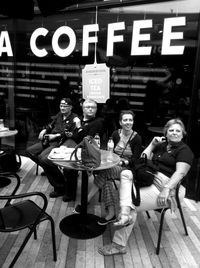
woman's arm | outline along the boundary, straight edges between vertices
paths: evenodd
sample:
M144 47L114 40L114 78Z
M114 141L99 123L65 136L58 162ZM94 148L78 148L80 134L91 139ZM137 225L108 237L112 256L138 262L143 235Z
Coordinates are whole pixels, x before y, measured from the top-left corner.
M142 157L142 154L146 154L148 159L152 159L153 153L154 150L157 145L162 143L165 142L166 138L165 140L165 137L161 137L155 136L157 137L154 137L150 143L145 149L142 153L141 155Z
M178 183L178 182L182 180L184 176L186 176L191 166L188 163L184 162L177 162L176 165L176 169L174 173L172 175L168 183L164 185L163 189L160 193L157 201L159 206L161 206L166 205L168 197L169 197L170 190L174 188Z
M184 162L177 162L176 165L176 170L172 175L169 182L165 185L164 184L164 188L167 188L172 189L177 185L179 181L183 179L187 174L191 166L188 163Z

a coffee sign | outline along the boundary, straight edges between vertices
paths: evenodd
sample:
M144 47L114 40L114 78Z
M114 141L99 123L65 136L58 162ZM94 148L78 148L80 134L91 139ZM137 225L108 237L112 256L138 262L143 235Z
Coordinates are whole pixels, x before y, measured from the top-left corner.
M110 98L110 71L106 64L94 64L90 65L86 65L82 71L82 77L83 97L84 99L89 98L94 100L98 103L105 103L108 98Z
M164 18L163 25L163 31L161 43L161 55L182 55L184 52L185 46L184 42L182 44L172 45L172 41L180 41L184 41L184 33L179 27L186 27L186 16L178 17ZM152 51L152 44L144 45L143 42L152 41L151 30L154 26L154 21L151 19L145 20L133 20L130 53L131 56L146 55L151 55ZM68 57L73 53L76 47L77 39L76 33L70 26L61 26L53 32L52 41L52 48L56 55L60 57ZM116 22L107 24L107 34L106 57L112 57L114 52L114 47L116 43L121 43L126 42L124 36L126 32L126 22ZM88 56L89 52L89 44L98 44L98 35L93 35L101 30L98 24L91 24L89 25L83 25L82 38L82 56ZM35 29L30 38L30 48L34 55L38 57L45 57L49 53L45 47L38 47L37 40L40 38L47 38L49 30L43 27ZM7 31L0 31L0 56L5 53L9 56L13 56L12 46L10 40L9 35ZM60 47L59 40L62 35L67 37L70 40L66 48ZM143 33L143 30L149 30L149 33Z

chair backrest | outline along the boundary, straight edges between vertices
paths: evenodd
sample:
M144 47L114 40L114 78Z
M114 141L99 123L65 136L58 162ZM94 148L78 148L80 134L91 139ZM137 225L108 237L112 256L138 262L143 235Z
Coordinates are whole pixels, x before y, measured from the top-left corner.
M16 195L15 194L19 188L20 184L21 183L20 178L18 174L14 172L0 172L0 181L2 177L3 178L10 178L16 180L16 184L13 189L11 193L10 192L10 196ZM8 206L10 203L12 199L6 198L2 198L3 199L5 200L6 199L7 201L5 205L6 206ZM1 199L1 196L0 197Z
M0 196L0 200L3 200L8 199L8 203L7 201L5 208L0 209L0 232L13 232L28 227L36 227L38 223L39 223L45 212L47 207L48 202L46 197L43 193L39 192L29 192L31 193L20 194L18 195ZM33 201L29 200L24 201L14 204L10 205L10 201L12 200L21 199L27 197L31 197L35 196L39 196L41 197L43 201L43 206L42 204L39 208L39 205L37 210L35 210L37 213L36 212L34 216L34 212L35 211L31 211L31 216L32 221L23 217L24 213L22 213L22 210L27 210L27 215L29 215L30 211L29 211L32 207L32 203L36 206L37 206ZM14 224L8 229L5 223L7 220L12 218L15 213L15 222L20 221L23 226L23 227L17 224L16 223L16 227ZM13 209L9 209L10 206Z

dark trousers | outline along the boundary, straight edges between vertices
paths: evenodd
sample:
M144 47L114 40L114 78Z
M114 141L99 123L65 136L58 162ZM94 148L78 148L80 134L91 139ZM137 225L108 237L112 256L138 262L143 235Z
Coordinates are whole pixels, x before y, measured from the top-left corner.
M50 183L54 188L57 191L63 192L64 194L65 184L65 179L60 169L52 161L48 159L48 156L52 149L57 147L59 146L58 142L51 142L49 146L48 147L44 149L42 144L43 143L39 142L27 148L26 153L27 156L43 168L46 175Z
M60 192L61 192L70 198L74 199L74 201L76 197L77 183L78 171L69 169L63 169L62 173L61 169L50 160L48 158L49 153L50 153L53 148L59 147L59 146L58 142L51 142L49 146L50 147L44 148L41 142L39 142L27 148L26 153L27 156L43 168L46 175L50 183L54 188L55 191ZM76 144L70 140L68 141L63 144L70 147L74 147Z

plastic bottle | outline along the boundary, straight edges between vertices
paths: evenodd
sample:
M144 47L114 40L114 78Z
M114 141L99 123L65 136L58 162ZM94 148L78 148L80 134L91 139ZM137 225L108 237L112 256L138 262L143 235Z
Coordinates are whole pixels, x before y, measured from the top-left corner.
M100 137L98 133L97 132L94 138L99 148L100 148Z
M0 119L0 128L3 129L4 127L4 123L3 119Z
M112 137L110 137L107 144L107 150L113 152L114 147L114 143Z

